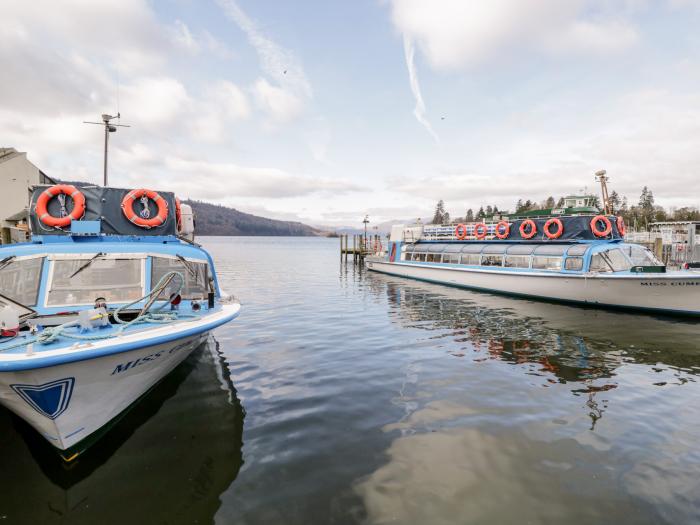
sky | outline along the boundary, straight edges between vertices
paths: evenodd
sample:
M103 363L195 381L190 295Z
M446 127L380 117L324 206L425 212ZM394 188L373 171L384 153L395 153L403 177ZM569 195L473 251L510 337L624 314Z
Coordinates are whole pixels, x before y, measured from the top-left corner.
M462 0L157 0L2 0L0 32L0 145L18 148L50 176L67 180L102 181L103 128L82 123L121 111L121 123L132 125L110 135L110 184L119 187L148 187L221 204L268 217L329 226L357 226L368 213L372 222L430 216L439 198L454 217L488 203L511 211L518 198L537 200L598 188L592 173L606 168L612 189L636 202L644 184L653 190L657 203L667 207L700 206L700 0L492 0L485 2Z

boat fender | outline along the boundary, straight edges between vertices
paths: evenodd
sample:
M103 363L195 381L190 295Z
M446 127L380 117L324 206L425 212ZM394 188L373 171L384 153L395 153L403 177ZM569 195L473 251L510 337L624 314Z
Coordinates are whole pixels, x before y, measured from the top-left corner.
M505 239L509 237L510 231L510 222L503 220L498 222L495 229L495 233L496 237L500 239Z
M544 232L548 239L557 239L563 234L564 228L562 221L558 218L551 218L546 221L543 227ZM553 225L557 225L557 230L553 232L550 231L550 227Z
M483 239L487 236L488 229L487 225L484 223L477 223L474 227L474 233L478 240L479 239Z
M618 216L617 219L617 228L619 233L621 237L624 237L626 233L626 227L624 219L622 216Z
M85 195L74 186L66 184L58 184L46 189L38 198L35 209L35 211L40 221L47 226L58 228L64 228L70 225L72 220L78 220L82 218L85 212ZM61 202L62 216L58 217L53 216L48 213L48 205L51 200L60 195L65 195L69 197L73 200L73 208L71 212L67 213L64 201Z
M149 228L161 226L167 220L168 214L168 206L166 201L157 192L146 189L136 189L129 192L124 198L121 205L124 215L129 221L138 226L144 228ZM152 200L156 203L158 210L157 216L150 218L150 213L145 213L147 204L144 204L144 210L141 212L143 216L137 215L134 211L133 207L135 200L144 198Z
M521 224L519 228L520 235L525 239L529 239L535 236L537 232L537 228L535 222L530 219L525 219ZM529 231L526 231L526 227L529 227Z
M458 240L462 240L466 239L467 235L467 226L461 223L456 226L455 231L455 236Z
M602 215L597 215L591 219L590 224L591 229L594 235L600 238L608 236L612 231L612 225L610 220L606 216ZM599 228L599 224L601 221L604 226L604 230Z

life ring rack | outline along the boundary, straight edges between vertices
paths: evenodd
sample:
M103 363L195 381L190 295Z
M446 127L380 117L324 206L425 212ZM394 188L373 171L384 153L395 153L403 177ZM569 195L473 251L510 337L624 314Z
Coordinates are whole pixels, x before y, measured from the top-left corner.
M121 204L122 210L126 218L134 224L140 227L149 229L164 224L168 216L168 206L166 200L155 191L142 188L131 190L124 198ZM150 212L147 212L147 207L143 209L140 215L135 213L133 207L135 200L144 198L150 199L157 205L158 211L156 217L150 217ZM144 212L148 213L144 217Z
M64 228L70 226L71 222L75 220L80 220L84 215L86 207L86 202L84 194L73 185L65 184L55 184L41 193L36 202L35 211L39 221L47 226L58 228ZM61 194L70 197L73 201L73 208L71 212L62 217L58 217L51 215L48 211L48 204L52 199Z

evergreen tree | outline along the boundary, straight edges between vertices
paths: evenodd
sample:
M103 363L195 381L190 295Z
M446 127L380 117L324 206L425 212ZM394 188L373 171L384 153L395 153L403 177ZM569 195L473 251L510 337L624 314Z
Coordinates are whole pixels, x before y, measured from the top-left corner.
M555 207L555 200L553 196L549 196L546 200L544 206L545 209L551 209Z
M466 211L465 222L473 222L474 220L474 214L472 209L470 208Z
M609 199L609 201L612 208L612 212L615 213L619 210L620 210L621 200L619 194L615 191L614 191L610 194Z
M443 215L442 222L442 224L449 224L450 222L450 216L449 212L445 212Z
M483 206L481 206L477 213L476 218L477 221L485 218L485 212Z
M433 219L432 220L432 224L442 224L445 212L444 202L441 198L437 203Z
M559 208L563 208L565 203L565 201L564 197L560 197L557 203L556 207Z
M493 209L491 205L487 205L485 212L485 216L490 219L493 215Z
M518 199L515 209L516 213L523 211L523 207L524 205L522 199Z
M493 213L494 215L498 215L500 213L496 205L494 205L493 208Z
M527 200L526 200L523 206L523 211L533 210L533 204L531 200L529 199Z

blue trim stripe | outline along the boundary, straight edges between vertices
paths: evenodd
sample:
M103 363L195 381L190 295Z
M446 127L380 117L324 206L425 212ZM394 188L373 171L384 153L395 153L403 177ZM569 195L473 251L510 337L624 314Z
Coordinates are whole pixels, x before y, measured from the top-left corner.
M31 370L88 360L171 342L210 331L238 317L240 309L232 313L209 323L195 327L154 337L147 337L147 333L143 334L145 338L125 343L115 344L105 347L93 349L83 349L66 354L50 356L43 356L14 361L0 362L0 372Z

